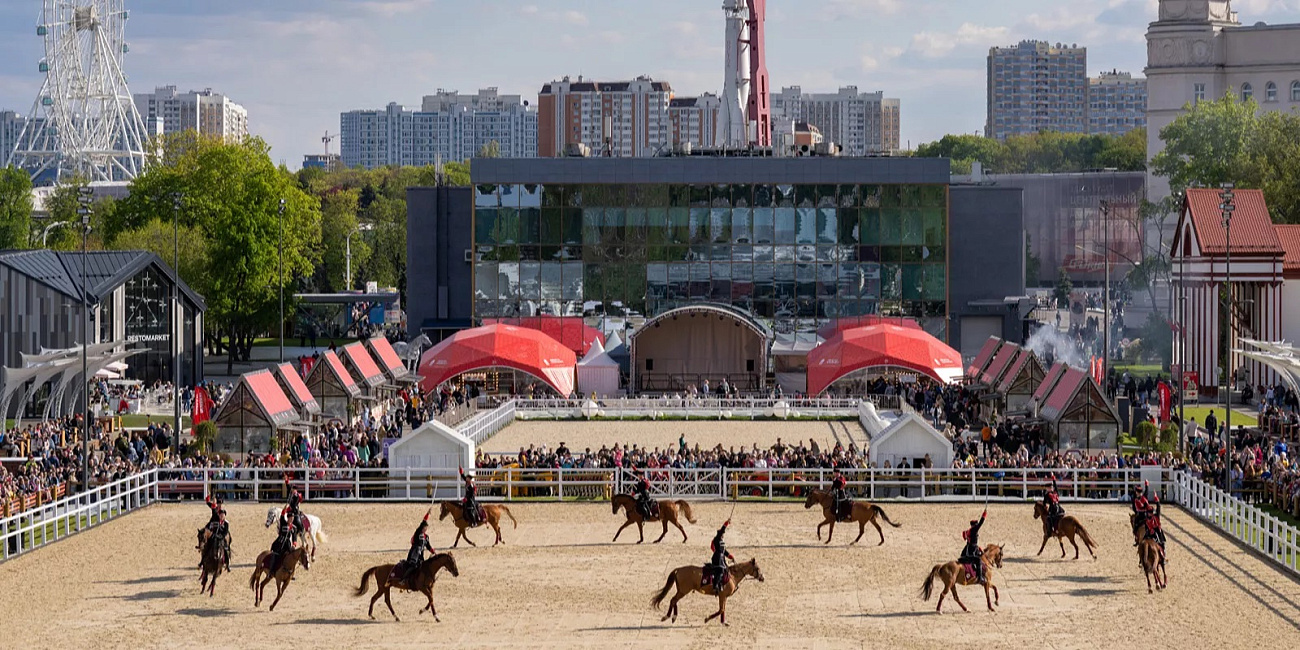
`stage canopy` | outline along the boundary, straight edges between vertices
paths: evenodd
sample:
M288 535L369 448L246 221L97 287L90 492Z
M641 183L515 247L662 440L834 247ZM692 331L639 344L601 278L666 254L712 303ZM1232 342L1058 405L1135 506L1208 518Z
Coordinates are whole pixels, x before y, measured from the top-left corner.
M495 324L461 331L428 350L422 355L419 369L423 390L432 391L441 383L469 371L493 368L509 368L529 374L548 384L561 395L566 397L573 393L575 386L576 355L573 351L538 330L507 325Z
M594 341L605 343L605 336L597 329L587 325L581 317L537 316L515 318L483 319L484 325L499 324L511 325L540 331L571 350L578 356L585 355Z
M681 392L693 385L702 390L707 380L711 391L725 381L741 390L756 391L764 387L772 333L749 313L729 305L702 303L677 308L663 313L646 322L629 336L634 392Z
M950 383L958 379L963 373L960 354L923 330L891 324L879 324L842 331L811 351L808 356L808 394L819 395L837 380L858 370L873 368L900 368L920 373L945 383Z
M835 335L846 330L867 326L885 324L891 324L913 329L921 329L920 325L914 320L909 318L872 315L845 317L832 320L830 323L819 328L817 334L824 339L830 339Z

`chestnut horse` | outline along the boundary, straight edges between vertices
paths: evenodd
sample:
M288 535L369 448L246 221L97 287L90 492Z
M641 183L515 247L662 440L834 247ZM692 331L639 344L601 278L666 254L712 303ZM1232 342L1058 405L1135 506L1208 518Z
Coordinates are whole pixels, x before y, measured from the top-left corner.
M1167 585L1167 573L1164 568L1164 564L1159 543L1151 538L1143 538L1137 549L1139 559L1145 574L1148 586L1148 593L1153 593L1152 586L1152 576L1154 575L1156 589L1165 589Z
M932 595L935 578L942 580L945 586L940 593L936 611L940 612L945 595L951 592L954 599L964 611L969 611L959 597L955 588L957 585L966 586L976 584L974 576L969 575L965 567L955 561L937 564L933 567L922 587L921 594L924 600L928 601ZM1000 604L998 589L994 582L993 568L1002 568L1003 546L991 544L985 547L982 558L986 601L989 611L995 611L994 604ZM990 589L993 595L990 599Z
M883 545L884 541L883 530L876 520L877 516L896 529L902 525L891 521L880 507L866 501L852 500L848 522L857 522L859 526L859 534L850 545L856 544L864 534L866 524L870 522L876 529L880 537L879 545ZM822 506L824 519L817 527L817 536L820 541L822 528L829 524L830 528L825 543L829 544L833 535L835 524L837 519L836 514L832 512L834 500L830 492L817 489L809 491L804 507L809 510L814 504Z
M204 541L204 549L200 563L201 573L200 580L201 584L200 595L206 590L211 598L214 594L215 585L220 574L225 571L228 560L226 553L226 544L218 543L214 540L209 539Z
M303 548L296 548L285 554L277 571L272 575L268 568L267 563L272 555L271 551L263 551L257 558L254 571L250 578L249 585L255 592L255 607L259 606L263 599L264 589L267 583L274 578L277 584L277 595L269 608L272 612L286 590L299 564L306 570L310 570L310 558L308 552ZM266 577L258 584L258 578L264 575Z
M676 526L683 535L683 543L687 542L687 535L679 520L678 511L680 510L686 521L692 524L697 523L690 505L686 500L657 500L658 510L658 519L645 519L638 510L636 497L628 494L616 494L611 501L613 514L618 514L620 508L625 509L626 521L618 530L613 540L616 542L622 531L629 526L635 523L638 528L639 537L638 544L644 541L643 525L647 521L658 521L662 523L662 535L653 542L658 543L667 535L669 523Z
M1058 523L1055 531L1049 531L1049 524L1046 510L1041 501L1035 501L1034 518L1042 520L1043 532L1043 538L1038 555L1042 554L1049 539L1056 538L1061 547L1062 559L1067 555L1061 538L1068 538L1075 550L1075 560L1079 559L1079 547L1075 540L1076 535L1080 537L1091 556L1096 559L1093 549L1097 546L1084 527L1076 518L1070 515L1063 516Z
M439 520L443 520L450 514L459 531L452 547L456 548L461 538L465 539L472 547L477 545L466 536L466 530L471 527L465 519L462 504L456 501L441 501ZM485 515L484 520L473 526L476 527L485 523L491 526L495 532L495 540L494 545L504 543L499 526L503 512L513 523L517 530L517 522L507 506L497 504L480 506L484 511Z
M428 604L417 613L422 614L426 609L430 611L436 622L440 622L432 598L432 590L439 570L446 568L453 577L458 577L459 573L454 557L449 553L439 553L425 560L405 581L399 582L393 580L394 564L386 564L373 567L364 572L361 577L361 584L355 595L359 597L367 593L371 576L375 578L377 591L370 601L368 616L374 621L373 609L377 600L382 596L386 604L396 621L400 620L393 609L390 598L390 591L395 588L407 591L417 591L425 595Z
M725 606L727 599L735 594L739 587L741 581L748 577L753 577L760 582L765 581L755 559L751 559L747 562L733 565L728 568L730 578L720 592L715 590L710 581L706 582L704 578L704 570L701 566L690 565L677 568L670 573L664 586L651 600L651 606L657 610L672 587L676 585L677 590L670 602L668 610L661 620L666 621L670 619L675 623L678 613L678 602L687 595L693 592L716 595L718 599L719 610L705 618L705 623L719 617L723 626L729 626L725 619Z

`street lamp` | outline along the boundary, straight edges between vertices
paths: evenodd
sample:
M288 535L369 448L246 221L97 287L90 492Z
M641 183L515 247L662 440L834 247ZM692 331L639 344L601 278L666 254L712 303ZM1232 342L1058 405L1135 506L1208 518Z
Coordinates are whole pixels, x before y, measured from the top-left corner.
M58 227L69 225L71 222L57 221L44 227L41 234L41 248L47 248L47 238L49 233L54 229Z
M174 250L173 269L175 276L172 286L172 320L171 324L173 380L173 453L179 454L180 442L181 416L179 397L179 385L181 381L180 365L183 354L183 337L179 336L180 326L183 321L179 285L180 281L178 232L179 228L179 219L182 208L182 193L172 193L173 209Z
M284 282L283 271L284 247L284 214L286 206L286 200L281 198L278 205L279 229L279 271L278 275L279 293L279 324L278 328L279 350L279 362L284 363L284 303L283 286Z
M357 228L349 232L345 238L346 256L345 287L345 292L352 289L351 253L350 240L353 235L362 232L368 232L374 229L373 223L358 223Z
M1110 315L1111 306L1110 293L1110 271L1111 267L1110 260L1111 247L1110 240L1110 225L1109 216L1111 207L1109 200L1103 198L1100 202L1100 209L1102 214L1104 259L1104 289L1103 293L1105 330L1103 334L1103 350L1102 372L1103 382L1109 379L1109 356L1111 352L1110 343L1111 320Z
M82 436L83 440L82 481L82 491L88 490L90 482L89 467L89 443L91 420L89 405L88 347L90 338L89 296L87 261L88 253L88 236L90 232L91 204L93 197L93 189L88 186L82 186L77 189L78 214L81 218L83 240L82 259L82 282L81 290L82 298L83 344L81 352L82 362L82 411L83 417Z
M1225 400L1224 443L1224 492L1230 491L1230 466L1231 460L1229 451L1231 438L1231 382L1230 377L1233 370L1233 344L1234 334L1233 323L1235 312L1234 295L1231 274L1231 232L1230 228L1232 215L1235 210L1233 183L1222 183L1220 196L1222 202L1220 206L1222 223L1225 230L1225 285L1227 293L1227 358L1224 373Z

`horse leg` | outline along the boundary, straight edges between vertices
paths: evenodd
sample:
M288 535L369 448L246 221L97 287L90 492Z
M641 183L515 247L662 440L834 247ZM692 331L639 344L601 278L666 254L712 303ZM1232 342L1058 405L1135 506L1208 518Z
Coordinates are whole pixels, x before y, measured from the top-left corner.
M1042 542L1040 549L1037 555L1041 556L1045 548L1046 543L1050 538L1050 534L1044 531Z
M683 544L685 544L688 538L683 527L679 521L674 520L674 524L679 530L683 536Z
M990 586L993 592L994 600L994 604L1000 606L1000 595L998 589L996 585L990 583Z
M708 616L704 621L706 624L715 618L722 616L723 610L723 604L725 601L723 596L719 595L718 597L719 605L719 609L714 613Z
M936 609L938 613L942 613L942 606L944 599L949 591L952 589L951 585L945 584L944 588L940 593Z
M1075 550L1075 555L1074 559L1077 560L1079 559L1079 547L1073 535L1068 538Z
M380 586L370 600L368 614L370 619L374 621L373 609L375 604L385 591L387 585L380 585Z
M269 608L269 611L273 611L287 589L288 584L288 580L281 582L277 577L277 594L275 599Z
M823 527L829 522L823 520L817 527L817 538L820 542L821 538L821 532Z
M995 611L992 601L991 596L991 591L989 581L987 577L984 582L984 586L986 598L986 603L988 608L990 612Z
M629 518L621 527L620 527L613 538L613 542L616 542L619 537L623 531L625 529L633 523Z
M504 543L503 539L501 534L499 525L497 521L489 521L495 533L495 540L493 546Z
M835 527L835 521L833 520L829 522L830 526L828 530L827 537L825 541L827 545L830 543L833 536L833 532Z
M637 544L643 543L644 539L644 533L643 529L644 521L640 520L636 522L638 528L639 538Z
M395 621L400 622L400 618L396 614L392 606L390 597L391 589L386 589L383 593L385 603L388 608L395 619Z
M1144 571L1146 578L1148 586L1148 592L1149 594L1153 593L1151 582L1151 576L1152 570L1146 566L1144 561Z
M257 601L259 605L264 599L264 590L266 585L274 578L273 574L268 572L258 586L258 597Z
M672 623L675 623L678 613L678 602L687 594L679 588L671 600L670 605L661 622L667 621L671 615Z
M660 521L662 525L662 532L659 538L652 543L657 543L661 542L668 532L668 528L669 522L665 512L661 512Z
M873 518L871 521L872 524L876 529L880 538L880 541L878 545L882 545L886 542L883 536L883 530L877 521Z
M1056 538L1061 549L1061 557L1063 560L1066 556L1066 552L1065 550L1062 536L1058 536Z
M957 602L964 612L969 612L968 608L964 604L961 600L956 589L957 583L955 578L953 584L949 588L953 597L954 601Z

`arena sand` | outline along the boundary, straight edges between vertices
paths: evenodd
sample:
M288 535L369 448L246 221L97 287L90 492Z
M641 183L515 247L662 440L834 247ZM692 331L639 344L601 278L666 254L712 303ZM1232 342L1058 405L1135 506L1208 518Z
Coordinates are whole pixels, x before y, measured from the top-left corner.
M1100 560L1060 560L1058 546L1035 558L1041 536L1030 505L992 505L983 539L1008 544L998 614L987 613L982 592L968 587L961 592L971 614L946 601L942 616L917 593L932 564L957 555L961 531L980 505L882 504L901 529L886 529L886 544L850 547L843 527L828 548L814 540L815 515L798 504L739 504L729 545L739 559L757 558L767 582L746 581L728 606L730 628L701 624L717 601L697 594L683 600L678 624L663 624L647 604L673 567L704 562L710 537L732 506L719 502L696 504L697 525L688 526L689 543L648 544L609 543L622 518L611 516L608 504L511 504L520 528L504 530L506 546L457 549L460 578L442 574L433 593L443 623L416 614L423 597L396 593L393 603L403 622L394 622L380 600L372 623L365 614L369 597L353 597L363 569L400 558L426 506L307 503L306 510L321 517L330 538L310 572L300 573L275 612L254 608L247 583L254 554L268 547L274 534L262 526L267 506L230 505L234 544L234 573L222 577L214 599L198 595L194 530L208 518L201 503L155 506L0 565L0 647L11 648L505 648L1053 648L1117 648L1141 645L1175 648L1295 647L1300 641L1300 585L1173 507L1166 511L1171 554L1169 591L1149 596L1131 544L1125 508L1106 505L1068 505L1100 542ZM455 531L448 522L433 521L430 534L436 547L450 543ZM486 546L492 534L480 529L471 537Z
M809 446L814 439L823 451L829 451L838 442L847 447L850 442L862 447L867 439L863 428L855 421L630 421L605 420L593 422L551 421L517 421L481 445L484 452L514 454L522 447L544 444L553 450L563 441L576 454L590 447L594 452L604 445L611 446L615 443L660 449L677 448L680 436L684 435L688 447L710 449L719 444L727 448L748 448L758 444L760 449L770 448L780 438L785 445L793 446L802 443Z

